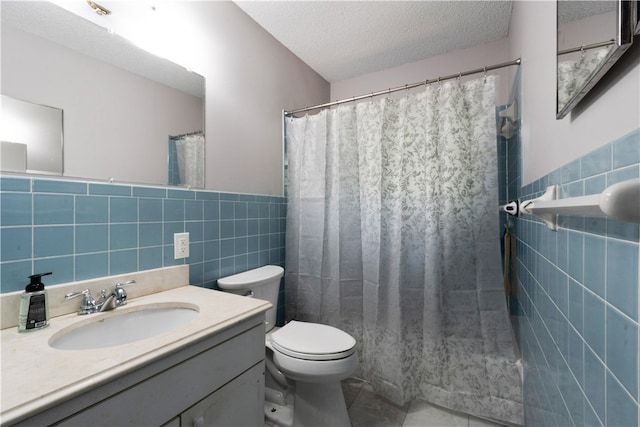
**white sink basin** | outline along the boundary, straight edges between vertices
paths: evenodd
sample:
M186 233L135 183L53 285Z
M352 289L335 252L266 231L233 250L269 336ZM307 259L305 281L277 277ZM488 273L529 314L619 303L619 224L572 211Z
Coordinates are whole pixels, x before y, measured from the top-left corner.
M194 306L163 304L154 304L154 305L125 308L118 308L109 312L89 315L86 321L79 322L65 328L51 337L48 344L54 348L64 350L82 350L102 348L125 344L149 338L164 333L187 323L198 315L198 308Z

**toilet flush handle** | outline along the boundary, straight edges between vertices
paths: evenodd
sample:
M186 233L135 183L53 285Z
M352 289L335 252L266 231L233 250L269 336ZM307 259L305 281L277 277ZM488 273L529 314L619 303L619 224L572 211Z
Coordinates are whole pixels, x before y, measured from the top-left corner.
M252 298L254 297L254 293L253 290L249 290L242 296L244 296Z

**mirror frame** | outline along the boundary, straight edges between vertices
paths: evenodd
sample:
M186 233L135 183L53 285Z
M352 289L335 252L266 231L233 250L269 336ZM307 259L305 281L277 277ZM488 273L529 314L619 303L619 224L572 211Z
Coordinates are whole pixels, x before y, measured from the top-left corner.
M640 0L636 0L635 14L636 14L635 26L635 30L634 34L636 35L640 35Z
M634 33L640 30L640 26L638 20L638 1L634 0L618 0L616 11L616 30L615 39L611 42L598 43L601 45L612 45L612 48L603 61L592 73L581 88L577 91L565 105L560 110L558 95L558 67L560 54L556 41L556 119L562 119L574 108L605 74L631 45L633 41ZM558 23L556 21L556 34L557 36Z

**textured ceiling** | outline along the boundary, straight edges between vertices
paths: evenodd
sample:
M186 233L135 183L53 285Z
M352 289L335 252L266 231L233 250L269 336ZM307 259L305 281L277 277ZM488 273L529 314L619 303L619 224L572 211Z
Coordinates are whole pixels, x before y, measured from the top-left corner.
M278 40L329 82L333 82L424 59L433 56L505 38L508 34L513 1L234 1L237 5Z
M592 16L615 11L618 3L617 1L608 0L600 1L589 0L585 1L571 0L563 0L558 2L557 9L558 23L566 23Z

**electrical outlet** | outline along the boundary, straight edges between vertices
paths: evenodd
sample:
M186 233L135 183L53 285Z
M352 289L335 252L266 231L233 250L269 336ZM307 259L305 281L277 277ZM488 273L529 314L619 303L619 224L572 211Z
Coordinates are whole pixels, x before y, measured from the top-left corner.
M189 257L189 233L174 233L174 259L181 259Z

